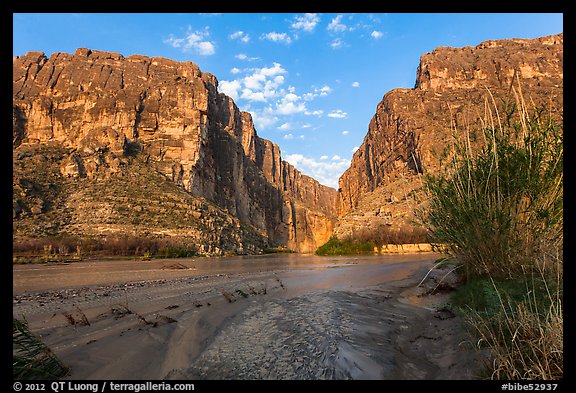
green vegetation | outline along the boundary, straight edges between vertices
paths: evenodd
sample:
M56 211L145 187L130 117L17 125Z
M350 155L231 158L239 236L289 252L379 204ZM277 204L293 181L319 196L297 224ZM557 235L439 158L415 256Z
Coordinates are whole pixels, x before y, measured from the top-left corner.
M19 380L32 380L41 379L46 380L63 378L68 372L68 368L64 366L52 351L35 335L30 332L26 322L13 318L13 378Z
M456 291L452 302L462 311L477 336L479 347L489 348L490 356L488 363L491 379L557 379L563 377L563 250L563 158L562 129L547 112L536 108L529 114L520 92L513 90L517 98L514 103L504 102L499 108L495 103L483 121L481 132L477 133L467 130L464 137L457 138L441 159L441 172L436 175L427 175L425 187L429 196L429 208L418 214L434 241L463 268L465 285Z
M431 201L423 220L436 242L444 244L450 254L456 257L463 263L467 278L488 275L497 278L511 278L536 267L544 252L561 247L563 224L563 158L562 129L540 111L536 111L529 117L523 105L509 105L504 107L503 120L499 116L495 122L486 121L479 138L473 132L467 132L464 138L458 138L447 153L449 160L438 175L426 175L426 186ZM473 144L480 145L473 150Z
M163 248L159 249L155 255L159 257L166 258L183 258L192 257L197 255L197 251L196 247L179 247L175 246L165 245Z
M370 254L374 252L374 243L367 241L360 241L348 239L339 240L336 236L332 236L329 241L316 250L316 255L340 255L363 254Z
M561 282L539 274L530 274L511 280L496 281L485 278L475 278L456 290L452 298L453 306L463 313L473 332L478 338L479 349L488 348L492 357L488 363L489 377L493 379L561 379L563 375L563 311L562 302L563 296Z
M408 244L429 242L429 238L426 230L422 227L404 226L395 229L385 226L381 226L377 228L362 228L358 230L353 230L351 235L343 239L339 239L333 235L327 242L316 250L316 255L343 255L366 254L373 254L376 246L380 246L384 244Z

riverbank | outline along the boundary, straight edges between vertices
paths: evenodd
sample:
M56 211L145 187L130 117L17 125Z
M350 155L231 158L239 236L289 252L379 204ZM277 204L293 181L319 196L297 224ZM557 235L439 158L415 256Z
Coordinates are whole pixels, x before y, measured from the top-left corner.
M443 300L435 295L422 296L417 286L434 262L432 255L324 258L309 256L283 255L250 259L224 259L213 271L206 271L197 260L166 261L138 270L137 265L128 263L107 275L96 267L74 266L76 270L63 272L64 281L48 283L46 276L21 266L14 273L16 286L20 275L30 278L35 274L43 278L27 281L38 287L16 290L13 301L14 316L27 318L31 328L71 369L70 379L447 379L472 379L477 376L478 360L459 318L435 306Z

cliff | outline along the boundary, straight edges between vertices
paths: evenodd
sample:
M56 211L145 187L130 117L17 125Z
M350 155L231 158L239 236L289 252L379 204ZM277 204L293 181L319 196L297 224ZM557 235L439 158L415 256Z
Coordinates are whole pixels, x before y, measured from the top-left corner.
M485 111L485 105L493 106L492 97L499 102L512 94L510 87L513 82L517 89L520 82L525 102L550 109L555 117L561 121L563 108L563 34L534 39L515 39L483 42L475 47L452 48L441 47L420 57L415 87L411 89L396 89L386 93L377 107L363 142L354 155L350 167L339 179L339 196L338 200L339 220L335 233L340 237L362 228L377 228L383 225L399 228L412 222L414 209L422 206L425 201L421 189L423 172L435 172L438 168L440 154L452 137L452 132L464 132L466 127L478 128Z
M178 62L162 58L136 55L125 57L119 54L79 48L75 54L56 53L48 58L41 52L33 52L13 59L13 131L14 177L13 211L15 236L40 236L70 233L81 235L100 235L108 233L142 232L151 234L187 236L204 245L208 252L218 254L230 251L251 252L265 246L284 246L302 252L310 252L327 240L332 231L337 192L302 174L282 159L278 146L257 136L250 114L240 111L230 97L218 92L218 80L212 75L202 71L192 62Z

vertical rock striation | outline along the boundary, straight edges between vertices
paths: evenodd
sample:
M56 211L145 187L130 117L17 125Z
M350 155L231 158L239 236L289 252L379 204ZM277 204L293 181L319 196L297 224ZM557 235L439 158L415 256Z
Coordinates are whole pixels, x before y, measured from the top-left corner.
M48 58L41 52L32 52L13 59L13 147L15 154L34 147L57 146L64 150L57 163L60 174L64 179L88 179L105 181L112 176L129 172L135 157L144 160L150 171L156 171L194 197L203 198L261 234L271 246L284 246L302 252L310 252L327 240L333 229L337 192L302 174L282 159L277 145L258 137L250 114L240 111L230 97L218 92L218 80L212 75L202 71L192 62L178 62L164 58L135 55L127 57L114 53L79 48L75 54L56 53ZM24 210L15 213L15 229ZM13 204L20 206L17 195Z
M408 224L414 219L413 210L424 202L420 189L422 185L421 176L424 171L435 172L438 168L440 154L450 140L452 132L463 132L467 127L478 128L486 106L493 107L492 96L497 102L512 95L511 85L520 83L526 104L550 108L554 116L561 119L563 102L563 34L533 39L516 39L484 42L474 47L453 48L441 47L421 56L415 87L411 89L396 89L386 93L377 107L363 142L354 155L350 167L339 179L338 209L340 218L336 230L337 235L344 236L359 228L368 227L376 228L381 225L401 226Z

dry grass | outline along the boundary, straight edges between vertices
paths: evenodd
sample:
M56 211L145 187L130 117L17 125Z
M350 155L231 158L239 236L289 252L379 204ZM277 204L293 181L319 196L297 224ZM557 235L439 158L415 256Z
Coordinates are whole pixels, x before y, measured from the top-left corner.
M499 312L490 316L483 315L477 311L470 312L468 316L469 323L474 327L480 338L478 346L489 348L491 356L489 367L492 379L505 380L527 379L532 380L555 380L563 378L563 299L561 282L554 283L555 290L551 290L545 274L541 274L541 281L546 285L543 300L536 295L540 289L536 285L528 286L526 290L528 296L520 302L514 302L491 280L493 287L497 294L500 305Z

